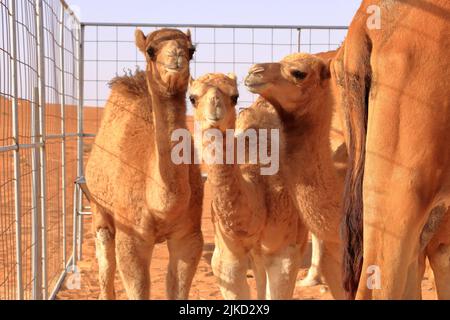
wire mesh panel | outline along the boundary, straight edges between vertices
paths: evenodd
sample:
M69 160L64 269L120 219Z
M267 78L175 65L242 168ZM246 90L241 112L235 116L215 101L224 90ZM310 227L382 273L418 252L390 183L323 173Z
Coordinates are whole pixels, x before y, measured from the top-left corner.
M69 262L68 255L70 251L71 221L65 216L71 212L73 184L77 175L77 149L73 146L77 141L77 114L79 78L79 61L75 53L78 49L80 28L74 28L74 16L63 0L1 0L0 5L0 173L0 299L35 299L51 297L50 293L57 290Z
M282 27L270 26L229 26L161 25L114 24L104 24L84 23L85 33L84 49L85 51L84 108L89 115L85 120L86 129L91 133L95 133L99 126L103 108L109 95L108 82L114 77L139 68L145 70L145 58L137 49L134 42L134 32L136 28L140 28L149 33L163 27L172 27L184 30L191 29L192 39L198 48L191 66L192 74L194 78L210 72L235 73L240 81L239 86L241 97L237 108L245 108L254 102L255 96L248 92L243 84L243 80L251 66L256 63L279 61L287 55L300 51L313 53L332 50L338 48L345 38L346 27L308 27L286 26Z

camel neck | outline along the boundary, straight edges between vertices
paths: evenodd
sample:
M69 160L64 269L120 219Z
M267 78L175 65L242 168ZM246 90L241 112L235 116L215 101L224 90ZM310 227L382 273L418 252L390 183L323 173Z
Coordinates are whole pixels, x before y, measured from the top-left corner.
M339 212L341 205L341 185L333 161L330 140L330 135L332 115L332 100L325 95L320 101L316 101L307 106L312 114L294 115L280 115L283 120L286 139L286 161L282 161L286 172L296 172L287 176L287 180L296 197L299 208L306 217L306 221L315 220L329 221L334 227L338 227L339 221Z
M186 121L186 111L185 92L172 96L164 95L148 83L149 94L151 98L153 119L153 135L154 139L155 157L149 165L150 171L154 173L153 178L159 181L163 185L172 187L177 184L179 188L185 188L189 183L189 169L188 165L176 165L172 158L172 151L177 142L172 141L172 136L175 131L181 129L186 130L187 126Z

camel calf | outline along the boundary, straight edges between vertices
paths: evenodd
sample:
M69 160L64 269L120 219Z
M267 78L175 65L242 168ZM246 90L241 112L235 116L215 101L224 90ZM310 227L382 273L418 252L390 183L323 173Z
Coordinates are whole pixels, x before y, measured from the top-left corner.
M208 178L207 187L211 188L213 221L215 228L215 249L212 261L213 271L218 280L224 299L250 299L250 294L247 279L248 261L252 262L258 289L258 299L291 299L293 294L300 261L306 245L308 232L300 219L291 197L279 173L272 176L261 176L261 166L256 164L224 164L223 158L221 163L208 164ZM195 120L202 123L203 132L211 132L219 139L227 137L227 129L237 129L244 133L249 129L280 129L280 122L274 110L261 101L242 113L237 121L235 108L238 100L237 80L234 75L208 74L192 82L190 90L190 98L195 108ZM201 146L206 156L212 156L211 143L205 142ZM228 139L219 150L231 150ZM236 147L238 138L231 137Z
M195 51L190 35L174 29L162 29L146 37L139 29L136 33L136 45L147 58L147 71L128 76L115 78L111 83L112 92L105 109L103 121L95 142L86 170L87 183L93 197L92 205L96 240L96 251L99 265L100 299L114 299L114 277L117 265L129 299L150 299L150 276L149 269L154 245L167 241L170 257L167 280L167 298L172 299L187 299L191 285L203 248L201 225L203 186L199 167L192 165L175 165L171 158L171 150L174 144L170 139L174 130L186 128L186 107L185 98L190 77L189 63Z

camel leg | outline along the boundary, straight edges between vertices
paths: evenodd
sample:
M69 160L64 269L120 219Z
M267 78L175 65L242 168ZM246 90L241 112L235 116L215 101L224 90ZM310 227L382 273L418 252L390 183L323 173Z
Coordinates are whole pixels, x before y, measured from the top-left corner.
M146 300L150 299L150 262L154 246L154 242L149 243L145 241L136 234L131 234L118 230L116 232L116 253L118 266L123 283L129 299L132 300Z
M219 232L216 232L216 248L215 248L211 263L214 274L218 280L221 292L225 300L250 300L250 289L247 281L248 261L248 255L243 248L241 244L236 244L236 245L229 240L225 243L224 239Z
M196 272L201 256L203 249L203 239L202 234L199 232L177 239L178 238L169 239L168 242L169 255L170 257L167 277L166 282L166 288L167 298L170 300L186 300L189 298L189 294L194 276Z
M437 292L438 300L450 300L450 244L442 244L436 248L436 249L429 253L430 264L434 274Z
M277 254L264 257L269 283L269 290L270 300L285 300L292 299L295 287L297 275L300 267L301 253L299 246L295 245L291 246L287 246Z
M115 245L115 241L114 236L107 228L103 228L96 231L96 237L95 241L96 247L96 255L98 262L99 270L100 300L115 300L114 280L115 276L116 268Z
M336 243L324 242L323 247L322 259L320 265L321 268L320 271L330 289L331 293L336 300L345 300L345 294L344 289L342 283L342 255L341 253L342 249L340 245Z
M312 253L311 266L305 279L301 280L299 283L299 287L311 287L316 286L322 284L322 276L320 272L322 260L322 242L312 233Z
M403 300L422 300L422 281L424 276L426 265L426 258L424 254L419 254L419 261L411 264L408 270L408 275Z
M267 289L267 278L266 271L264 266L264 262L260 253L258 253L252 252L251 259L252 257L252 268L254 273L257 289L257 300L264 300L266 299Z
M116 270L115 241L114 229L108 215L104 214L102 208L95 203L91 204L93 215L93 232L95 236L96 257L98 262L99 272L100 300L115 300L115 295L114 282Z

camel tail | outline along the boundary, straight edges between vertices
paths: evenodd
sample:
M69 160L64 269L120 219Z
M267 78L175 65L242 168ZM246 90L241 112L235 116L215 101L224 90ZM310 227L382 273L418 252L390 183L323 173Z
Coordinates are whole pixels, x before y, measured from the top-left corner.
M358 59L362 59L358 65L356 74L345 71L345 116L348 133L349 153L349 167L346 180L344 192L344 217L341 231L344 246L343 269L343 284L348 300L355 300L358 289L363 265L363 183L366 152L365 154L368 114L368 108L371 82L370 52L371 50L370 41L366 41L366 46L361 52L357 52Z

